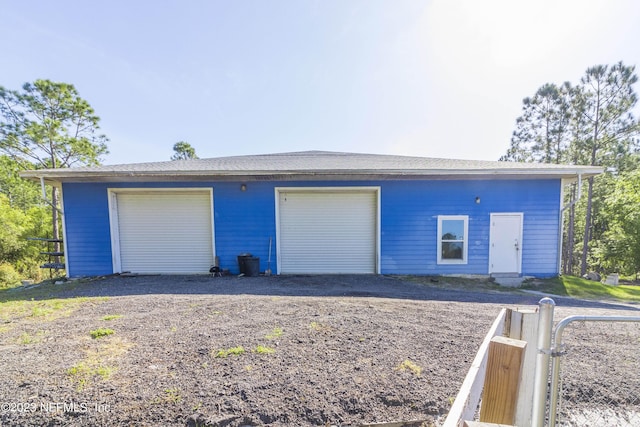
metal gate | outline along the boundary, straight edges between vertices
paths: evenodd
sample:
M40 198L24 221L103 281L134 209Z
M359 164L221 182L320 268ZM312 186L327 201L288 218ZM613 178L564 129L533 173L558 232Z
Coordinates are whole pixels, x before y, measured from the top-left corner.
M538 350L532 426L636 426L640 424L640 316L570 316L563 319L552 329L554 301L545 297L540 303ZM571 332L565 342L564 331L571 325ZM612 328L617 333L611 334Z

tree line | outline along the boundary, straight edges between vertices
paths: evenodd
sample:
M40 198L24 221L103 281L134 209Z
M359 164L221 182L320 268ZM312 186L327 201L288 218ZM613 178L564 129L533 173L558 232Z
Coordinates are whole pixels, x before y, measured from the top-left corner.
M39 253L48 249L26 239L30 237L48 238L54 240L51 252L61 253L61 226L59 194L60 189L55 186L46 186L43 190L38 183L21 179L18 172L29 169L49 169L99 165L104 155L108 154L107 137L100 132L99 118L88 102L81 97L74 85L37 79L34 83L25 83L20 90L10 90L0 86L0 288L17 284L22 279L41 280L43 276L39 266L49 258ZM172 160L197 158L195 151L188 143L181 141L174 145Z
M640 162L638 138L640 127L634 114L637 98L634 87L638 79L633 66L628 66L621 62L611 65L597 65L587 69L578 83L545 83L532 96L524 98L521 115L517 119L510 146L500 160L511 161L599 166L605 169L604 175L588 178L581 189L574 182L567 192L562 251L563 273L584 275L590 270L606 273L617 272L628 275L636 275L640 270L640 199L636 190L640 189L640 176L637 169ZM585 195L577 201L578 194Z

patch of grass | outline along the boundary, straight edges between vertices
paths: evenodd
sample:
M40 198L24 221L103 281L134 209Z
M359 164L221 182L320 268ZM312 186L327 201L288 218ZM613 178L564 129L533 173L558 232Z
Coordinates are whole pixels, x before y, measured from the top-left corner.
M396 367L396 370L403 371L409 371L413 373L413 374L417 376L421 376L422 371L422 367L421 367L414 362L408 359L406 359L400 364Z
M314 321L309 324L309 328L314 331L319 332L321 332L325 334L330 334L335 331L333 327L330 325L323 323Z
M259 345L253 350L254 353L261 354L271 354L275 353L275 349L265 346Z
M114 371L114 367L104 366L92 366L84 362L80 362L68 370L68 374L72 376L98 376L104 380L109 378Z
M90 331L90 334L93 339L96 339L108 336L113 334L116 332L112 329L106 328L98 328L98 329Z
M18 342L19 343L23 345L35 344L36 343L40 342L46 333L45 331L38 331L35 336L32 335L26 332L25 332L19 337Z
M109 321L118 319L123 317L122 315L118 314L115 314L111 315L107 315L103 316L101 320L105 321Z
M30 317L50 317L54 313L62 314L63 315L68 314L79 305L87 301L87 298L80 298L76 299L68 299L70 300L57 299L41 301L33 301L31 304Z
M92 348L85 351L86 357L67 370L67 374L76 385L77 390L81 391L92 383L95 379L108 380L116 370L115 364L118 357L127 352L133 345L117 337L109 337L102 341L97 348Z
M172 388L170 389L166 389L164 390L165 394L165 399L164 399L166 402L175 404L179 402L182 398L181 398L179 389L177 388Z
M322 323L313 321L309 324L310 329L317 331L326 331L330 329L330 327L329 326Z
M37 300L7 300L0 303L0 321L9 322L13 322L17 320L23 320L31 322L46 322L68 316L82 305L87 304L94 304L106 301L108 297L97 297L93 298L83 297L76 298Z
M588 280L573 276L560 276L562 277L551 279L530 281L524 284L522 288L532 289L551 294L584 299L608 300L615 300L623 302L640 302L640 286L621 285L617 286L606 285L599 282Z
M161 395L150 402L153 404L176 404L182 400L179 388L169 388L165 389Z
M281 337L283 333L283 330L279 327L275 327L270 333L265 336L266 339L271 340Z
M244 354L247 351L241 346L236 346L238 347L234 347L227 349L221 349L216 352L215 351L214 357L219 358L225 358L229 356L236 356Z
M399 276L400 279L410 281L427 286L448 289L475 290L484 290L504 292L518 292L518 288L512 288L499 285L488 278L481 277L479 278L472 277L440 276Z
M82 391L85 387L89 385L94 377L98 377L106 381L112 374L115 368L110 366L96 365L86 361L82 361L67 370L67 373L77 385L78 391Z
M41 300L54 299L61 293L69 294L81 287L85 286L89 283L105 279L103 277L96 277L92 278L87 278L79 280L68 280L61 284L56 285L55 282L64 278L55 278L50 280L46 280L38 284L27 286L20 286L8 289L0 289L0 303L15 301Z

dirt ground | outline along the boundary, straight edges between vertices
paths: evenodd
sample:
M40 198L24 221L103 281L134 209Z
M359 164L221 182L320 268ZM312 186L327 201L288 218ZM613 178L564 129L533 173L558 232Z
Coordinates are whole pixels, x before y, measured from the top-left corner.
M534 307L541 296L522 293L496 292L490 289L451 289L446 283L385 276L274 276L268 277L144 276L136 277L111 277L71 284L55 285L31 302L30 311L0 313L0 362L2 378L0 385L0 425L94 425L177 426L340 425L347 426L396 421L424 421L424 425L436 425L444 419L485 334L502 307ZM557 320L569 314L639 315L637 307L578 301L557 298ZM637 370L625 379L636 390L640 389L640 375ZM47 312L37 298L58 306ZM599 340L617 332L599 329ZM53 298L63 298L64 303L53 303Z

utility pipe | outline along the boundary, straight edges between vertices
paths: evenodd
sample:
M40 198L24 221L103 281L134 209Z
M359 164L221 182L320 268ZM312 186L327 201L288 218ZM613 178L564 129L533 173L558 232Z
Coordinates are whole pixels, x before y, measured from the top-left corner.
M578 181L577 194L575 199L566 205L562 207L559 214L558 241L559 243L558 252L557 269L559 273L561 273L562 261L563 234L563 221L564 213L567 209L576 204L581 197L582 181L582 173L577 173Z
M45 182L44 183L44 178L42 175L40 178L40 182L42 195L42 199L46 201L47 200Z

